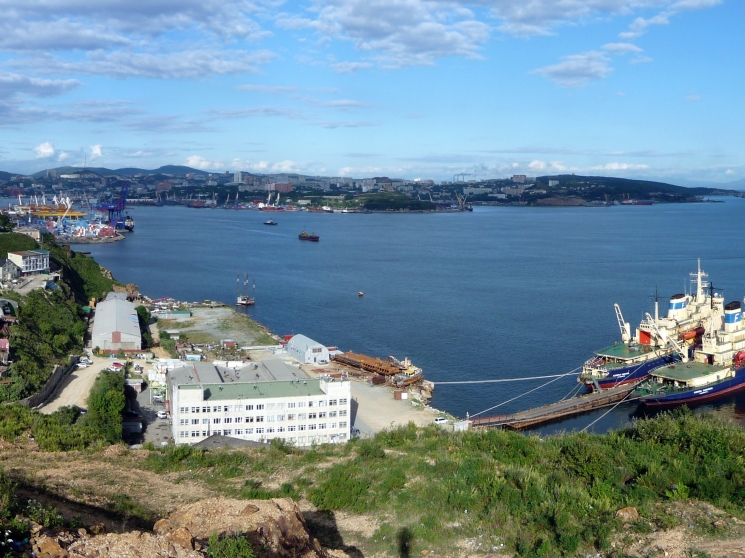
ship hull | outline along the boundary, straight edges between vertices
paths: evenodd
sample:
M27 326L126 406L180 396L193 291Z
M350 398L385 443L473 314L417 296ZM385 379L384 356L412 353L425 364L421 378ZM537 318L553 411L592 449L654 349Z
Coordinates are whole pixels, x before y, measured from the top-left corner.
M596 380L601 389L605 390L617 386L637 382L647 377L651 371L663 366L679 361L680 357L676 354L672 353L640 363L615 369L608 374L605 378ZM583 380L592 390L595 386L593 381L588 378Z
M650 395L641 397L641 402L648 407L668 407L686 404L697 404L707 402L714 399L735 393L745 389L745 368L740 368L736 372L734 377L708 386L703 386L685 391L663 395Z

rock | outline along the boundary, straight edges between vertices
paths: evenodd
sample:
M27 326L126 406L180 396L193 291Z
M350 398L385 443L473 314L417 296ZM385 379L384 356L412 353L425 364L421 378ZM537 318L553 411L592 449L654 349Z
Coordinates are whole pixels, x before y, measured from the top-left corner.
M328 558L328 554L322 548L319 542L308 533L305 521L297 505L290 499L253 500L247 501L222 498L212 498L183 506L171 514L168 519L157 522L153 530L159 534L170 533L182 527L188 529L192 537L200 541L207 541L212 534L223 536L243 533L255 548L265 548L278 558Z
M60 546L57 540L43 534L40 538L34 540L32 545L38 558L68 558L68 552Z
M98 535L105 534L106 532L106 528L104 524L103 523L99 523L90 527L89 530L92 535Z
M201 558L205 558L202 553L184 548L170 541L165 537L136 531L122 534L107 534L79 539L68 548L70 558Z
M188 550L194 550L194 541L192 536L188 529L184 527L181 527L166 533L165 538L174 544Z
M628 507L620 509L616 513L616 518L622 521L627 522L634 522L638 521L639 514L636 508L632 507Z

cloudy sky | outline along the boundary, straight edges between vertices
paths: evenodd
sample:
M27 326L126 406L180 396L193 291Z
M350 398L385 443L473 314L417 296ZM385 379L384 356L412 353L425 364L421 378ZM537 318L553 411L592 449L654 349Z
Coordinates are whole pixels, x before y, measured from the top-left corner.
M734 0L253 0L0 0L0 170L28 172L64 165L154 168L163 164L184 164L207 170L288 171L310 174L448 179L461 172L474 179L525 173L532 175L570 172L684 181L727 182L745 178L744 3Z

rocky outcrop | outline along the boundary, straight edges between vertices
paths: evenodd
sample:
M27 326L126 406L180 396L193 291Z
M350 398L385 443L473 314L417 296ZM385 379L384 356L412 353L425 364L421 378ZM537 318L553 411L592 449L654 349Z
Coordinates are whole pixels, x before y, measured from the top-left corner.
M166 518L157 522L154 527L154 533L186 541L186 533L197 540L205 542L214 532L221 536L240 534L248 538L254 548L266 549L268 556L300 558L327 558L327 554L316 539L308 533L305 521L297 505L290 499L254 500L250 501L221 498L214 498L183 506Z
M30 545L37 558L205 558L208 539L215 533L221 538L228 536L242 536L249 540L258 558L330 558L328 554L308 531L305 521L297 505L290 499L256 500L241 500L214 498L183 506L154 525L153 533L134 531L119 534L105 533L102 526L94 526L87 530L47 529L32 523Z

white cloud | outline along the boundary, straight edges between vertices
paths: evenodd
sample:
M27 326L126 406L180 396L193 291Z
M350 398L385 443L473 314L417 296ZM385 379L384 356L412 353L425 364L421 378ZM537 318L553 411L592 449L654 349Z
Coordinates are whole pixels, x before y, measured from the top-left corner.
M69 158L69 154L68 153L64 151L60 151L57 156L56 159L58 162L61 162Z
M287 94L296 92L299 88L295 86L275 86L269 85L249 84L246 84L235 87L239 90L271 94Z
M224 51L207 49L167 53L156 53L117 51L112 52L96 51L88 53L87 60L81 61L68 61L50 56L43 56L11 60L8 64L30 68L48 73L70 73L101 74L119 78L134 77L141 77L165 79L188 78L201 78L216 74L232 74L258 71L259 66L267 63L276 58L274 53L264 50L249 53L237 50Z
M216 170L224 168L224 163L221 161L209 160L201 156L195 155L187 157L185 165L190 167L202 170Z
M45 142L33 148L36 153L36 159L45 158L52 158L55 154L55 149L52 143L48 142Z
M614 71L609 65L610 59L598 51L592 51L575 55L565 56L562 62L534 70L530 73L540 74L547 78L564 87L580 87L586 85L588 81L605 78Z
M592 166L587 169L592 170L604 170L608 171L631 170L642 170L650 168L645 164L636 164L616 162L612 162L597 166Z
M645 55L639 55L629 60L629 64L635 65L638 64L643 64L652 62L654 60L650 57Z
M727 169L725 172L726 175L734 175L735 173L736 172L732 169Z
M528 166L528 168L532 171L542 171L546 169L548 165L544 162L539 160L533 160Z
M345 62L336 63L331 65L331 68L335 71L339 73L352 73L356 71L362 69L370 68L373 64L369 62Z
M94 145L90 147L91 156L91 160L94 160L103 156L102 147L102 145L98 144L99 145Z
M320 103L325 106L341 109L358 108L367 108L375 106L373 104L367 103L359 101L346 99L340 99L336 100L333 100Z
M19 94L29 95L39 97L49 97L59 95L81 86L80 82L74 79L60 80L53 80L29 77L25 75L0 71L0 99L8 99L14 97Z
M631 43L625 42L619 43L610 43L603 45L602 49L610 53L617 54L638 53L643 52L643 49Z

